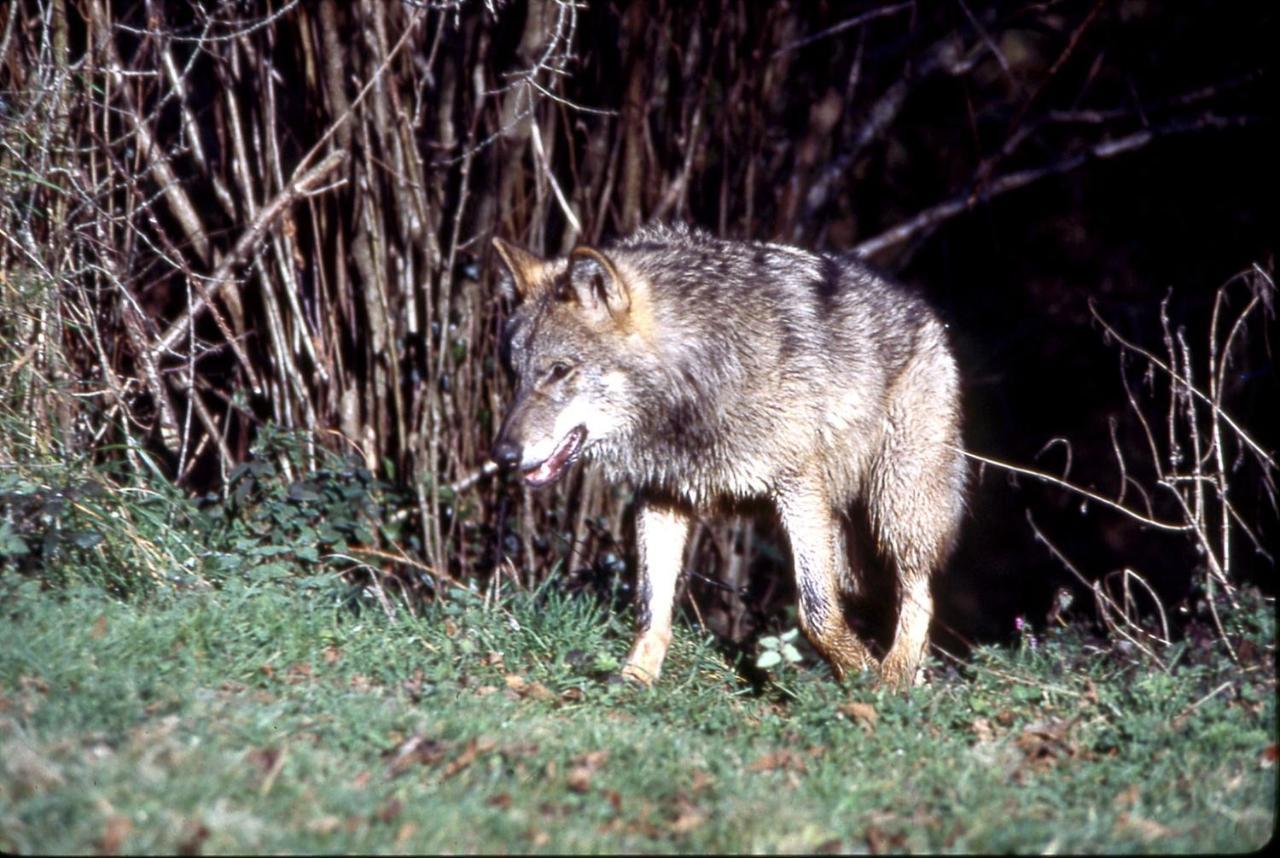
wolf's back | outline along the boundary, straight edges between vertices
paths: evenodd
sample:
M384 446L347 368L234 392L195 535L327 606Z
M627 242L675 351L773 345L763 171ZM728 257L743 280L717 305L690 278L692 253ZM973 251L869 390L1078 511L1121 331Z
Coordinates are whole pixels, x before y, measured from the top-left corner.
M872 448L885 430L887 391L909 366L927 375L926 385L947 388L955 373L941 325L924 302L855 261L773 244L726 241L688 228L647 228L615 244L610 252L626 275L642 280L651 299L654 337L649 343L618 344L620 351L642 349L651 369L636 389L644 416L632 437L610 450L617 475L654 483L696 500L719 494L767 495L797 466L819 459L842 495L854 495L863 483Z

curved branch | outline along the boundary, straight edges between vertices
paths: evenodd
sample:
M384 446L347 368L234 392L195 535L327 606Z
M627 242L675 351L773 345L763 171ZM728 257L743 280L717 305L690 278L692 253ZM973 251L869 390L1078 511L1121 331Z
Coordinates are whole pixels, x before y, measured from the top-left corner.
M867 257L935 228L943 222L995 197L1024 187L1042 179L1071 171L1094 159L1104 159L1139 149L1159 137L1213 128L1217 129L1245 127L1259 123L1259 118L1251 115L1222 117L1210 114L1193 120L1176 121L1094 144L1086 149L1045 165L1006 174L985 184L980 194L969 190L928 208L896 226L857 244L850 252L860 257Z
M275 222L297 199L315 192L326 177L346 160L348 154L343 150L334 150L318 164L294 178L286 188L261 209L251 225L240 237L231 251L209 277L206 294L194 299L189 309L180 316L152 346L152 353L167 351L185 334L193 318L205 309L210 301L230 282L232 272L248 260L266 232Z

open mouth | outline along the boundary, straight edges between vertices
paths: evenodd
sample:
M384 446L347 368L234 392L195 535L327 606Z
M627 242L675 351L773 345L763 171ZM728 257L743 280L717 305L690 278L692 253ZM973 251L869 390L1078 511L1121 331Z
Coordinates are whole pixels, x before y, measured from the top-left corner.
M529 485L540 486L552 483L559 477L580 451L587 434L585 426L578 426L567 434L557 446L549 457L539 464L523 472L524 479Z

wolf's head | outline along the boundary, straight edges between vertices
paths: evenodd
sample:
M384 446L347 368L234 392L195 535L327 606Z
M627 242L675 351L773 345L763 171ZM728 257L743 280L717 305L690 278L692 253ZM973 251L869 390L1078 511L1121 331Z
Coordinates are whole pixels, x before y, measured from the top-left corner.
M517 304L503 332L504 357L515 382L515 396L492 449L493 461L506 468L519 468L527 482L536 486L551 484L586 450L614 439L634 420L633 385L645 357L643 341L653 328L645 290L605 253L592 247L578 247L565 259L546 260L496 238L493 244L506 269L502 284L503 293Z

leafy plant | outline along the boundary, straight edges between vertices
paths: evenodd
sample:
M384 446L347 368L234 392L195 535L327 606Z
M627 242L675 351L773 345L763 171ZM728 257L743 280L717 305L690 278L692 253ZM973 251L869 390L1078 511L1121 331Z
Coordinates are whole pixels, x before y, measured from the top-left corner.
M354 456L345 457L323 450L316 450L320 467L308 471L305 466L306 453L303 435L272 428L261 432L250 459L229 472L224 496L211 493L203 499L203 509L220 550L214 553L221 568L236 568L248 563L259 575L279 575L291 570L311 568L335 557L346 557L353 548L375 546L400 540L402 516L396 514L399 498Z
M764 636L759 641L761 651L756 660L755 666L760 669L769 671L785 664L798 665L804 658L793 643L797 638L799 633L798 629L792 629L777 636Z

